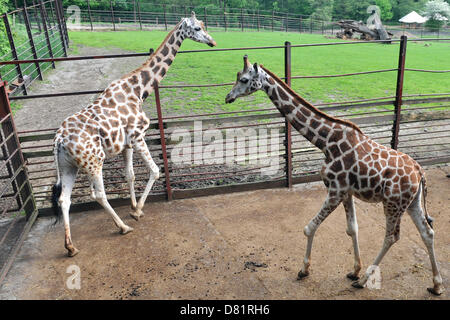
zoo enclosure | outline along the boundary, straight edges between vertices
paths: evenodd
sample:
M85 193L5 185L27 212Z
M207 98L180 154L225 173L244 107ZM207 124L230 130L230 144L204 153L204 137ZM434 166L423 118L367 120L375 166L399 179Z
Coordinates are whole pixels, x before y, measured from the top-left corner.
M149 201L184 198L222 193L288 186L298 183L320 180L319 172L323 155L289 125L274 107L195 115L163 116L161 98L167 88L228 87L234 83L215 83L217 84L163 85L154 88L158 122L151 124L146 139L153 157L161 170L161 177L155 184L149 197ZM292 75L291 55L293 51L306 47L371 44L378 45L379 41L349 42L292 45L286 41L285 46L276 46L179 51L179 54L212 54L219 51L282 50L285 69L283 80L289 83L303 79L350 77L366 74L397 72L396 95L369 99L316 104L322 110L330 114L348 119L359 125L365 133L378 142L409 153L423 165L429 165L450 162L449 105L450 93L404 95L402 91L405 72L449 73L450 70L426 70L406 68L404 63L407 50L407 37L391 42L400 44L397 68L343 74L300 76ZM56 128L14 131L1 139L11 139L8 135L17 136L19 143L11 150L6 151L5 161L14 153L23 153L22 169L26 175L25 181L32 186L28 195L35 206L28 208L26 214L31 217L37 213L45 215L50 213L49 204L51 189L56 180L52 148L52 142ZM196 155L211 145L211 141L196 141L193 125L196 120L202 123L201 133L211 129L221 131L255 128L257 134L248 136L241 145L233 145L232 152L243 156L233 163L207 162L196 163ZM104 169L105 186L112 205L128 204L128 188L123 173L124 164L121 157L106 161ZM89 185L85 175L79 175L74 188L72 212L100 208L89 199ZM190 152L190 161L180 165L173 161L173 153L178 141L174 134L174 129L184 128L190 135L189 141L194 145L194 150ZM15 65L89 59L122 58L136 56L146 57L148 53L102 56L70 57L4 61L0 65ZM267 145L276 152L260 157L259 153L252 153L248 147L251 142L267 139L264 132L270 131L275 133ZM18 100L101 93L101 90L65 92L34 95L10 96L9 100ZM142 191L149 175L143 164L135 159L136 187L137 192ZM261 174L269 166L260 159L277 159L280 166L273 175ZM7 174L1 182L7 185L20 184L13 174ZM9 102L5 87L2 82L3 108L8 111ZM2 204L18 195L5 192L1 194ZM5 205L3 215L7 213L17 213L17 206ZM28 221L17 214L11 221ZM250 162L256 158L259 162ZM10 112L7 117L12 119Z

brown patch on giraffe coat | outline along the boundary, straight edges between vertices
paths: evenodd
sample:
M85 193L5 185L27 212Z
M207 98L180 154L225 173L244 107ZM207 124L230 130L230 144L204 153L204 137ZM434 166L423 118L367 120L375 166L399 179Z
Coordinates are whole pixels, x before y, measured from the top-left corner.
M340 160L336 160L336 162L335 160L331 166L330 165L330 170L336 173L340 172L342 169L342 164Z
M166 73L166 69L163 67L162 66L160 73L161 76L163 77Z
M165 63L169 66L172 64L173 60L169 58L168 57L165 61L164 59L164 63Z
M350 149L351 148L345 140L344 143L343 141L340 145L339 143L339 147L342 153L344 153Z
M347 154L343 157L344 166L345 170L349 170L355 162L355 155L353 151Z
M321 137L326 138L327 138L328 135L330 131L330 129L324 126L322 126L322 128L318 131L320 132L318 132Z
M277 87L278 97L279 95L280 99L287 101L289 101L289 97L288 96L283 89L280 88L282 87Z
M150 72L146 70L142 70L144 71L141 71L141 76L143 85L146 86L150 80Z
M129 81L132 85L136 85L138 82L138 77L135 75L133 75L129 80Z
M307 119L306 118L300 111L297 111L296 116L298 120L299 121L303 123L305 123Z
M332 145L328 148L331 153L332 157L335 158L339 157L341 154L339 149L337 145L334 144Z
M284 115L289 114L295 109L295 107L289 104L285 104L283 105L279 108L280 110Z
M352 185L355 189L359 189L359 185L358 180L356 175L351 172L349 172L349 183L351 187Z
M175 40L175 36L172 34L168 41L168 42L171 46L173 44Z
M318 128L319 127L321 123L313 119L311 119L310 122L310 127L314 129Z
M124 105L120 105L118 108L119 113L123 114L124 115L128 115L129 112L126 106Z
M101 103L101 106L104 108L115 108L116 104L113 100L108 100L104 99Z
M162 48L161 53L163 56L167 56L169 52L169 47L168 49L167 45L164 45L163 50Z
M118 121L114 119L110 119L109 122L112 128L117 128L119 125L119 121Z
M272 85L276 84L275 83L275 80L274 82L273 78L270 77L266 80Z
M342 141L343 135L343 131L341 130L334 130L332 134L329 139L329 142L336 142L336 143L340 141L341 139Z
M120 93L116 93L114 97L116 101L120 103L124 103L126 100L125 96L123 95L125 94L118 92Z

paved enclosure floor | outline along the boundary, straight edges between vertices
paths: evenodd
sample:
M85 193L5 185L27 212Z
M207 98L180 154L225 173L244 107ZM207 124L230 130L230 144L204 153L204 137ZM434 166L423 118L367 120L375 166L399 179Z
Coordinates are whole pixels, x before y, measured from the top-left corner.
M450 299L450 179L446 177L450 167L427 170L429 191L427 200L429 213L435 218L436 252L447 291L440 297L431 296L425 289L432 284L429 259L417 230L407 214L402 218L401 239L391 249L381 264L382 289L354 289L344 275L353 267L353 253L351 239L345 232L346 226L344 209L341 205L319 228L313 246L311 276L301 281L296 280L307 242L302 229L319 209L327 193L321 183L297 186L293 190L275 189L155 203L148 203L145 208L145 217L138 222L131 219L129 207L117 208L118 214L136 230L126 235L120 235L110 217L101 210L71 215L74 244L82 251L74 258L68 258L63 245L64 233L62 223L52 228L53 219L41 217L34 226L0 292L0 299L383 299ZM355 200L360 231L360 244L364 269L371 264L381 247L384 235L384 217L381 204L374 205ZM65 272L73 264L80 268L81 288L71 290L65 285L70 274Z

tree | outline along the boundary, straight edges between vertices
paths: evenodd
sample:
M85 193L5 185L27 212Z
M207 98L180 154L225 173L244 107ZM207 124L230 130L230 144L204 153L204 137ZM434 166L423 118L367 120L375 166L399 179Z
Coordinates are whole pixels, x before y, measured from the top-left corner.
M310 3L312 8L313 12L311 16L312 19L320 20L329 21L332 19L333 12L333 8L334 0L309 0Z
M425 5L424 12L423 10L423 15L428 18L426 25L429 29L435 30L439 30L445 23L446 19L450 19L450 5L446 2L442 0L434 0L428 1Z
M375 0L375 4L380 8L381 12L381 18L380 16L381 21L387 21L391 20L393 16L392 7L390 0Z

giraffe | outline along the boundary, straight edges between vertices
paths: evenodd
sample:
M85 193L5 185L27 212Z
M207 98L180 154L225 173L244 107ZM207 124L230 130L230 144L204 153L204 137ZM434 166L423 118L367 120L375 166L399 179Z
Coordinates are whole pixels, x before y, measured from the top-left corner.
M240 97L249 95L259 90L263 90L277 108L302 135L325 154L325 161L319 174L327 189L327 197L319 212L304 228L304 233L307 238L307 246L302 268L298 274L299 280L309 275L313 238L320 224L342 203L345 209L347 224L346 233L352 238L354 253L354 270L346 276L353 281L352 285L357 288L364 288L374 266L378 266L390 247L400 238L400 221L403 213L407 211L417 228L429 253L433 275L434 286L427 290L439 296L444 290L434 251L434 232L432 226L432 219L428 214L426 208L426 183L424 171L417 162L407 155L377 143L364 134L359 127L352 122L333 117L319 110L297 94L277 76L256 62L253 66L244 55L244 69L237 74L236 82L224 101L229 104ZM367 202L383 202L386 221L386 231L383 246L375 260L362 277L358 277L362 264L360 256L358 240L358 227L353 200L353 196ZM422 210L422 196L424 201Z
M104 159L122 154L125 162L125 176L129 186L132 211L131 216L137 220L143 215L142 209L149 193L154 183L159 177L159 169L153 160L144 139L145 133L149 126L149 121L142 108L143 101L153 92L154 85L163 79L174 59L184 39L188 38L212 47L217 44L210 35L206 32L202 21L197 20L193 11L190 18L183 18L168 34L157 50L153 52L145 63L137 69L110 84L92 104L64 120L61 126L57 131L54 140L54 153L57 172L57 182L53 188L52 200L53 208L57 217L63 216L65 232L65 246L69 257L75 256L79 251L73 244L71 237L69 219L70 198L77 174L79 170L87 174L90 183L91 197L99 203L111 216L122 234L126 234L134 230L123 222L108 203L104 188L102 173ZM133 150L136 151L150 171L150 176L143 193L137 203L134 187L135 177L132 164Z

